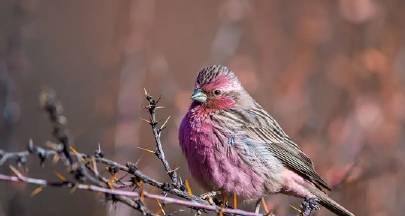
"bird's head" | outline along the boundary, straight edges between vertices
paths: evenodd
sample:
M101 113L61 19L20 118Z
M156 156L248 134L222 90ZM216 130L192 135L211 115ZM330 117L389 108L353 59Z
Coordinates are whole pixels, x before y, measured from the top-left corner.
M228 109L232 108L238 104L241 94L241 93L245 92L238 79L234 73L230 69L225 66L219 65L207 66L209 67L202 68L197 77L197 78L192 96L193 104L197 105L201 105L207 108L214 110L221 110Z

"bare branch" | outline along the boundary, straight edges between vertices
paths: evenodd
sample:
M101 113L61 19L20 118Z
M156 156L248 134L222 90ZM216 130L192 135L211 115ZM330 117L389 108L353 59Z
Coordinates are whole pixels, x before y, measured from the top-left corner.
M37 146L34 145L32 140L30 140L26 151L14 152L6 152L2 150L0 150L0 166L4 165L7 161L13 160L20 166L26 164L28 160L28 156L32 154L37 156L40 161L40 163L42 166L46 159L47 159L54 156L60 152L62 148L48 149L47 149Z
M70 164L74 163L72 157L70 153L71 147L71 140L67 129L66 128L67 120L63 113L63 108L60 102L57 100L55 92L52 90L48 89L43 91L40 95L40 102L43 108L48 114L53 127L53 136L63 145L61 150L69 163Z
M43 179L32 178L26 177L21 174L17 176L11 176L0 174L0 181L22 182L35 185L44 186L64 188L74 188L78 190L85 190L95 192L99 192L112 195L118 195L124 197L131 198L131 200L139 200L140 196L139 192L127 191L122 190L110 189L94 185L86 184L77 184L70 182L49 182ZM183 200L165 196L151 193L144 191L143 194L144 197L153 200L157 200L162 203L167 204L174 204L199 209L203 209L208 211L221 212L230 214L234 214L248 216L257 216L262 215L256 213L243 211L238 209L221 208L217 206L208 205L193 201Z
M172 214L165 210L164 206L169 204L181 206L193 210L198 216L203 212L214 212L220 215L258 216L263 214L243 210L226 208L198 197L192 194L190 186L185 187L177 174L177 170L171 168L165 156L160 138L162 131L166 128L169 118L160 125L156 119L156 112L159 99L155 99L146 92L146 98L149 103L147 107L151 118L147 121L151 126L156 146L154 153L162 163L164 169L171 179L170 183L159 181L145 174L133 163L129 162L122 164L105 157L99 144L94 154L85 154L71 147L72 140L66 127L66 118L63 114L61 105L52 91L48 91L41 94L41 101L44 109L49 115L53 128L53 135L58 143L52 143L44 147L36 146L31 140L28 144L27 150L19 152L7 152L0 150L0 166L9 163L16 163L20 166L27 166L28 159L34 157L39 159L40 164L44 164L48 159L65 164L70 176L65 177L55 170L58 181L49 181L45 179L28 177L24 175L16 168L10 165L13 175L0 174L0 181L25 183L39 186L33 190L32 195L39 194L45 187L67 188L71 191L80 190L102 193L105 195L106 200L123 203L147 216L159 215L149 209L144 203L144 198L158 203L160 213L167 215ZM150 193L144 189L145 184L160 190L162 194ZM237 199L234 195L234 207L237 207ZM101 172L105 167L109 173Z
M63 113L63 109L61 104L57 99L53 91L48 90L41 93L41 105L47 113L52 124L53 130L53 135L57 142L49 144L47 148L37 146L30 140L26 151L16 152L7 152L0 150L0 166L10 162L15 162L20 166L26 165L30 156L36 156L41 164L43 164L52 157L54 162L61 162L67 165L68 170L71 175L70 178L63 176L56 171L55 172L59 180L51 182L44 179L27 177L12 166L9 167L15 175L12 176L0 174L0 181L17 182L21 182L40 186L32 191L33 196L47 187L69 188L71 191L78 190L84 190L104 193L107 200L123 203L140 212L144 215L152 216L157 215L147 208L143 202L143 198L158 201L160 208L160 212L166 214L163 206L169 204L180 205L198 212L205 211L212 211L223 214L252 215L261 215L259 214L236 209L227 209L216 205L212 205L206 201L185 191L183 184L178 177L176 170L171 168L165 156L160 138L162 132L168 123L169 117L159 127L156 117L156 110L163 107L157 106L159 99L155 99L146 93L146 98L149 103L147 107L151 118L148 122L151 126L156 146L156 150L152 152L160 159L164 168L171 179L172 183L161 182L145 174L137 168L135 164L128 162L124 165L109 159L105 158L100 145L93 155L84 154L75 149L71 146L72 140L66 127L67 120ZM143 183L162 190L163 195L155 194L150 193L144 190ZM110 176L103 175L99 172L100 167L105 167L109 172ZM168 197L167 193L172 195L176 197Z

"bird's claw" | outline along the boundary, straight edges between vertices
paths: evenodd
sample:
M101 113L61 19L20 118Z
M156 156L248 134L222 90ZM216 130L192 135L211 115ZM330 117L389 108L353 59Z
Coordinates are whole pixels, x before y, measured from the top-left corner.
M259 198L261 199L258 199L255 205L255 213L258 214L259 214L261 206L262 200L264 198Z
M214 200L214 196L215 198L216 196L221 194L221 192L219 191L209 191L211 192L204 193L200 195L200 198L209 202L209 204L213 205L215 204Z
M301 206L302 210L301 215L304 216L310 216L315 212L320 209L319 202L320 201L316 198L305 198L302 203Z

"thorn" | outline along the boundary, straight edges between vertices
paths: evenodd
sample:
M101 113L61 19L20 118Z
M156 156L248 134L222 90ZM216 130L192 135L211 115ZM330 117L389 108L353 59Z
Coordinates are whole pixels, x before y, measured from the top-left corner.
M112 177L107 181L107 185L109 189L113 189L114 187L113 186L114 182L114 178Z
M98 169L96 161L94 157L90 158L92 159L91 162L92 160L93 170L96 176L100 176L99 175Z
M138 185L140 189L140 194L139 192L140 196L140 200L143 204L144 202L144 185L142 181L138 183Z
M130 174L126 173L125 174L118 178L117 181L118 182L120 182L120 184L122 180Z
M77 186L75 185L71 188L70 193L74 193L77 189Z
M238 208L238 201L236 192L233 192L233 208L236 209Z
M161 106L156 106L155 109L165 109L167 107Z
M56 144L50 141L46 141L45 146L51 148L55 147L54 146L55 144L56 146Z
M161 98L161 96L160 96L156 99L155 104L158 104Z
M164 123L162 124L159 130L161 131L165 129L169 120L170 120L171 116L168 116Z
M53 142L49 142L48 140L45 145L50 148L54 150L58 150L60 145Z
M149 153L155 154L155 151L148 149L140 147L137 147L137 148L145 151Z
M70 146L70 151L75 154L77 155L80 153L74 148L76 147Z
M148 96L149 95L146 89L147 88L144 88L144 92L145 96Z
M289 206L298 213L302 213L301 209L296 207L297 206L295 206L291 204Z
M166 215L166 214L165 210L164 210L162 205L159 200L156 200L159 207L160 208L160 212L164 215Z
M151 124L151 121L149 120L143 119L145 118L140 118L141 120L147 122L145 123Z
M228 198L227 194L223 191L221 192L222 198L222 200L221 207L226 208L228 202Z
M113 174L109 179L107 183L107 185L108 185L110 189L113 189L114 188L114 184L117 182L118 178L117 179L116 174Z
M31 192L31 197L33 197L37 195L38 194L43 191L44 187L42 186L40 186L36 188Z
M104 157L103 153L102 152L100 143L98 143L98 147L95 153L95 155L98 157L102 157L100 158Z
M268 209L267 203L266 203L264 198L262 196L261 200L261 204L262 203L265 214L269 214L270 212L269 207Z
M32 138L30 138L28 144L28 150L31 154L34 150L34 144Z
M65 182L67 179L61 174L55 171L55 174L58 178L60 180L63 182Z
M143 157L144 155L145 154L141 154L138 158L136 162L134 164L135 166L139 166L138 165Z
M172 173L177 171L181 168L180 167L176 167L176 168L168 171L168 173Z
M192 196L193 195L192 190L190 186L189 182L186 178L185 183L186 190L188 194L188 195Z
M59 155L55 154L54 155L52 159L52 161L55 165L59 160L60 159Z
M9 166L9 167L14 174L21 180L25 177L21 174L22 173L18 171L14 166L10 165Z

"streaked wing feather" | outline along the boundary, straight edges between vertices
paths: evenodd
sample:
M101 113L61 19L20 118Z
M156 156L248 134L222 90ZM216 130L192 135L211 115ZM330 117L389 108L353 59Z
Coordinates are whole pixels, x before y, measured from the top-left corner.
M324 188L330 190L328 185L316 172L313 165L312 161L305 154L297 144L290 139L280 126L271 116L261 109L258 115L259 111L254 111L256 120L245 126L250 132L250 136L254 137L260 140L268 145L267 149L271 152L288 167L299 174L304 178L310 181L315 184L319 189Z
M314 169L311 161L301 150L297 151L290 148L283 143L273 143L268 145L272 152L278 152L274 155L279 159L286 165L300 174L305 178L313 183L320 188L324 188L330 190L330 188L328 185L319 175ZM290 159L294 156L294 160Z

